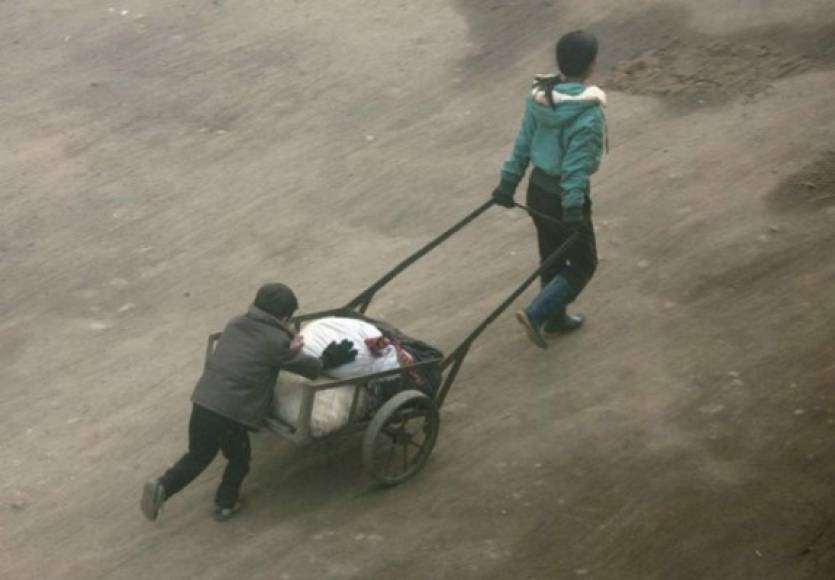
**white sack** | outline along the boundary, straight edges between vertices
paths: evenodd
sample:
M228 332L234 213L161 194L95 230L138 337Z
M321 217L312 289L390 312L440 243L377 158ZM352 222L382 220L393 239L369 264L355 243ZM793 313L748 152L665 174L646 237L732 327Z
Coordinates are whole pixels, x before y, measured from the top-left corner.
M365 343L366 339L380 338L382 334L374 325L358 319L338 317L329 317L312 321L301 329L300 333L304 338L303 353L320 358L325 348L333 341L340 342L346 339L350 340L358 353L355 361L324 372L327 376L338 379L345 379L385 371L399 367L396 349L392 346L386 347L379 358L373 356Z
M352 318L329 317L312 321L299 332L304 338L303 353L319 358L327 345L334 341L350 340L359 354L354 362L326 371L329 378L346 379L392 369L399 367L396 349L392 346L385 348L380 357L373 357L364 340L382 337L382 333L372 324ZM311 417L311 433L315 438L334 431L348 424L355 386L350 385L321 391L316 394ZM310 381L288 372L281 372L274 394L274 414L293 427L298 426L303 385ZM360 394L358 413L363 413L366 404L364 388Z

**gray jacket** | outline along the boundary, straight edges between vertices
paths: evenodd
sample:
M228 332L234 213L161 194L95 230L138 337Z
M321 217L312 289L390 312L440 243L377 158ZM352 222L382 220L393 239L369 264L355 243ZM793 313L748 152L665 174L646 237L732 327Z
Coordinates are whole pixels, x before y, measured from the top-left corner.
M274 387L280 370L284 369L314 380L320 375L322 368L321 359L296 352L292 352L289 347L291 339L296 333L294 329L259 308L252 306L246 314L233 318L225 328L192 395L192 402L254 430L261 427L271 408Z

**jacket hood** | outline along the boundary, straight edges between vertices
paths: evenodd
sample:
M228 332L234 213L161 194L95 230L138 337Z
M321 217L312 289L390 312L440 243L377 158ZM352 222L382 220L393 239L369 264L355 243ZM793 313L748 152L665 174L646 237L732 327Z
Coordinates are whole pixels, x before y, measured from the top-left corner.
M286 324L281 320L269 313L254 305L251 305L248 310L246 316L254 320L274 326L282 330L291 336L295 336L296 332L292 325Z
M547 102L546 91L539 83L534 83L529 101L529 105L538 123L551 127L563 127L571 124L581 115L590 109L595 107L606 108L606 93L597 86L587 86L580 83L561 83L554 86L552 93L553 107Z

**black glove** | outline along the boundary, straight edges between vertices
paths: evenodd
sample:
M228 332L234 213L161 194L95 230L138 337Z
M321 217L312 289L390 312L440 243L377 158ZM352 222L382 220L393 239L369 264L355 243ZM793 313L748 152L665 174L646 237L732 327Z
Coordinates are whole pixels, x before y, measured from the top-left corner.
M345 339L338 343L335 341L331 342L324 350L321 356L322 366L323 370L331 369L352 362L356 359L358 352L353 346L352 341Z
M578 207L563 208L562 217L562 225L571 233L584 228L585 222L583 207Z
M492 197L493 201L498 205L508 208L514 208L514 203L513 198L514 196L516 185L506 180L502 179L499 185L493 190Z

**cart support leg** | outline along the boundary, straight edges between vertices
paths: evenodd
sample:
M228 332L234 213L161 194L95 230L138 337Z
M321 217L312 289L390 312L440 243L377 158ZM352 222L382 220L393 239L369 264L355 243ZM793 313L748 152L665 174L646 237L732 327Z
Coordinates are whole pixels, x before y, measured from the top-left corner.
M436 396L436 403L438 408L441 408L451 386L454 381L469 350L470 344L468 343L457 349L453 356L454 360L452 367L446 377L441 388Z

